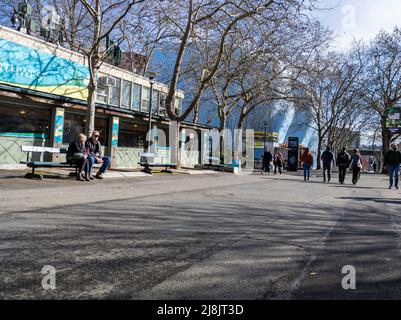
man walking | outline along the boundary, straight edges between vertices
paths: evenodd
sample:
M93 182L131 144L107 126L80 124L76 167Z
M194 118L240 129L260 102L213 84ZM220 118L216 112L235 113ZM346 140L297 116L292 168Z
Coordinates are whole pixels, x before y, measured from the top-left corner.
M326 171L327 173L328 182L332 181L331 180L331 168L332 164L335 165L335 158L333 152L329 149L331 148L327 146L326 150L323 152L321 157L323 164L323 174L324 182L326 182Z
M261 174L264 174L264 172L267 172L269 175L270 173L271 168L270 167L273 157L272 153L268 150L267 149L264 151L263 160L263 164L261 172Z
M95 163L102 164L102 165L95 177L97 179L104 179L103 175L109 167L111 160L111 158L107 156L102 156L102 148L99 139L100 134L99 131L93 131L91 138L86 141L86 148L88 153L89 171L89 177L92 181L94 179L93 174L93 166Z
M390 149L385 156L384 161L384 165L387 167L389 176L389 180L390 184L389 189L393 189L393 185L395 186L398 191L399 187L399 178L401 159L401 155L400 151L397 150L397 146L394 144L392 144Z
M349 166L351 157L350 156L347 152L345 147L343 147L341 151L338 155L337 160L337 165L339 169L339 182L342 184L344 184L346 173Z

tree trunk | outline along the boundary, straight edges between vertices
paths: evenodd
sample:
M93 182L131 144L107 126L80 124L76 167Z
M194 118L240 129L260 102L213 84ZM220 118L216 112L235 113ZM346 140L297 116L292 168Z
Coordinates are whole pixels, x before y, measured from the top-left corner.
M86 122L86 130L85 130L88 137L90 137L92 133L95 129L95 123L96 101L96 84L97 80L95 79L91 79L89 84L88 87L88 99L87 103Z
M173 121L172 126L175 126L175 128L173 128L173 132L172 141L170 139L170 145L175 151L175 157L176 169L181 169L181 148L182 150L180 139L181 135L180 130L180 123L176 121Z
M236 148L235 153L235 160L241 160L242 163L242 157L243 153L242 146L243 146L242 139L243 134L242 133L243 126L245 118L245 114L243 113L241 113L237 124L237 133L235 139L235 144Z
M225 145L224 140L224 134L225 134L224 130L226 127L226 114L225 116L224 112L221 112L219 116L220 118L219 133L220 131L220 162L222 162L224 158L224 149Z
M316 164L317 170L320 170L321 168L321 153L322 141L323 139L319 133L318 141L318 145L316 161L317 162Z
M199 122L199 106L200 108L199 103L194 109L193 119L193 123L195 123L195 124Z

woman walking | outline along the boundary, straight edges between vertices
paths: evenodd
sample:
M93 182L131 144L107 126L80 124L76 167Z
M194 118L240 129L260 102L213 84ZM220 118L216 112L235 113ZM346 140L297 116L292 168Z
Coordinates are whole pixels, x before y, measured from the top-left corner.
M310 180L310 171L313 164L313 157L311 153L309 148L305 148L305 149L301 157L301 161L303 165L304 177L304 181L309 180Z
M282 171L284 164L283 156L282 156L281 152L277 151L275 154L274 159L274 174L277 174L277 168L280 174L281 175L282 175Z
M351 162L352 178L352 182L355 186L359 180L362 167L362 162L361 155L358 149L356 147L353 151L353 155L351 157Z

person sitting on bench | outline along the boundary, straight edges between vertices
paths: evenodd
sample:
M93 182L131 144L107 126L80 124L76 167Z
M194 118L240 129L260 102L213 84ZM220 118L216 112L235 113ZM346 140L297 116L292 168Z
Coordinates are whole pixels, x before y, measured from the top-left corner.
M104 179L103 175L109 167L111 160L111 158L107 156L102 156L102 149L101 145L99 141L100 131L94 131L91 137L86 142L86 148L88 152L89 174L89 179L94 179L93 174L93 166L95 163L102 164L101 168L100 168L95 177L97 179Z
M66 158L68 163L76 165L78 167L78 171L77 180L82 181L87 180L85 181L90 181L89 176L88 178L89 168L88 155L85 144L87 139L86 135L80 134L77 139L70 143L67 153ZM83 175L85 172L85 180Z

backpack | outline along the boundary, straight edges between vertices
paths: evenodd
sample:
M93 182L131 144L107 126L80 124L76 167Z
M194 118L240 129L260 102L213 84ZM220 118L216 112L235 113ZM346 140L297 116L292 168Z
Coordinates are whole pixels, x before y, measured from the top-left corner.
M349 159L347 154L345 153L341 153L339 156L339 164L344 164L348 165Z

